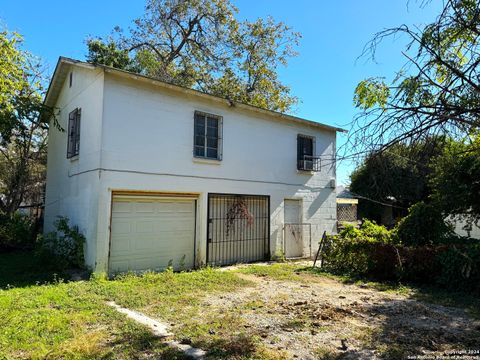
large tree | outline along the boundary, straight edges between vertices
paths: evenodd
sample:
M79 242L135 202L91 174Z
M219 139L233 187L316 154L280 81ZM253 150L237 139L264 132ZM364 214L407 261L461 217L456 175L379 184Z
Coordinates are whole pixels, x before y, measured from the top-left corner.
M296 55L294 48L297 44L300 35L281 22L275 22L272 18L241 22L236 19L237 9L227 0L148 0L142 17L135 20L132 27L126 32L119 28L115 29L113 35L106 39L96 38L87 40L88 50L88 61L142 73L178 85L193 88L232 100L283 112L290 110L297 102L297 98L291 95L290 88L280 81L277 70L278 66L286 66L290 57Z
M434 22L422 27L411 27L404 25L384 30L376 34L371 42L366 46L365 53L374 57L377 46L386 38L400 36L407 40L408 44L402 53L406 62L404 67L400 69L392 83L387 83L384 78L371 78L361 81L355 90L354 103L360 111L353 122L349 140L349 151L356 154L363 154L372 151L381 151L399 142L415 142L433 135L446 135L456 138L463 137L480 127L480 0L444 0L443 10Z
M442 154L445 142L444 138L429 138L424 141L413 144L397 143L385 150L369 153L351 175L351 182L350 191L364 198L359 201L359 215L363 218L367 218L380 221L386 204L394 206L398 215L406 215L408 208L418 202L428 200L433 191L429 179L433 172L432 161Z
M18 34L9 32L5 30L0 33L0 142L8 138L14 123L11 115L14 110L14 103L16 95L27 85L24 70L25 64L25 56L19 48L23 38Z
M2 98L0 112L0 213L11 215L24 203L39 202L39 197L43 189L46 155L48 120L54 115L53 110L43 105L44 83L41 61L22 49L22 40L20 36L14 33L3 32L3 50L8 54L11 61L0 61L0 69L2 89Z
M430 180L430 185L433 190L432 199L435 204L446 215L458 218L465 221L467 229L471 229L474 224L480 228L480 134L477 133L462 141L449 141L442 154L435 159L432 164L433 173Z

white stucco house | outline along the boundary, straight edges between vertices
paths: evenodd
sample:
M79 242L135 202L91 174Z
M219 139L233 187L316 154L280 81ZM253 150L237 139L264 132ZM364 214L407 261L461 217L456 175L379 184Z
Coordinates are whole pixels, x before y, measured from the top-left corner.
M83 232L87 240L85 247L86 264L94 270L112 273L128 270L161 269L171 265L175 268L193 268L206 264L217 265L264 260L282 254L291 257L309 256L324 231L335 232L336 222L335 165L336 132L342 129L234 102L124 71L60 57L45 99L45 104L56 108L58 121L64 132L50 126L45 207L45 232L51 231L57 216L65 216Z

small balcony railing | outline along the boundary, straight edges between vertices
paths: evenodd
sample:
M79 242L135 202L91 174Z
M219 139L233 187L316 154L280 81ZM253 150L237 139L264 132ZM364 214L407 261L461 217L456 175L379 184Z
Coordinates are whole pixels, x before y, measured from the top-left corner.
M321 169L321 161L320 157L314 156L305 155L302 157L304 158L297 161L297 169L302 171L306 171L319 172Z

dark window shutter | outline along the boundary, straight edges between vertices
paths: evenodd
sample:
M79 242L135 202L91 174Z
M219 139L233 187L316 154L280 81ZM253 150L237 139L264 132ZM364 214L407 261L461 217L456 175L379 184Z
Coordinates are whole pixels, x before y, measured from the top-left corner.
M73 137L75 133L75 112L71 112L69 115L67 139L67 158L69 158L73 156L73 151L74 139Z
M77 109L76 115L75 126L75 143L74 154L77 155L79 154L80 140L80 133L81 113L81 109Z
M301 136L297 136L297 160L303 160L303 155L304 141L304 137Z
M81 109L76 109L69 113L68 125L67 142L67 158L70 158L79 154L80 138L80 131Z

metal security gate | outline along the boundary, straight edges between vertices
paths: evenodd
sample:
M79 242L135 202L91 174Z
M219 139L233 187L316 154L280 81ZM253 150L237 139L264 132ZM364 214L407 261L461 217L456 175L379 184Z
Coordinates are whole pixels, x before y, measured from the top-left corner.
M266 260L269 256L270 200L269 196L225 194L208 194L207 263L208 264L217 266Z

